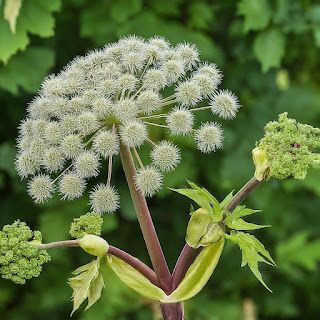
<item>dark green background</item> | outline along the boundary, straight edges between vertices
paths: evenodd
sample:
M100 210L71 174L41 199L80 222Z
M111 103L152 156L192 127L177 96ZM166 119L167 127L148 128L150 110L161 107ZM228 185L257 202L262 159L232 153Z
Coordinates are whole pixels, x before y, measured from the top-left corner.
M166 178L166 186L183 186L186 178L206 187L220 199L233 189L238 189L253 173L251 151L256 142L263 134L263 126L280 112L288 111L290 116L319 127L320 113L320 6L316 0L252 0L232 1L134 0L94 1L86 0L52 1L24 0L17 24L17 34L23 33L29 46L15 53L16 37L9 34L7 23L3 18L3 3L0 7L0 57L4 62L3 54L5 49L12 53L6 64L0 62L0 225L11 223L16 217L26 221L34 228L38 228L43 232L45 241L53 241L67 238L71 219L87 211L87 194L82 200L60 203L58 198L43 206L35 206L26 194L26 183L20 181L14 170L15 142L19 121L25 117L27 103L32 99L45 75L59 70L75 56L84 54L91 49L116 40L122 35L135 34L147 37L158 34L167 37L173 44L187 40L196 43L201 51L202 59L216 62L224 73L223 87L233 90L239 97L243 107L236 119L225 123L225 148L213 155L203 155L186 144L183 148L183 162L175 173ZM251 195L247 204L264 212L254 219L259 223L272 224L273 228L255 233L275 258L279 268L262 267L263 275L273 294L264 289L247 268L240 268L240 255L238 247L227 245L214 275L203 292L186 304L187 319L204 320L242 320L244 302L255 305L259 319L320 319L320 271L318 262L320 258L320 172L310 172L305 181L284 181L270 180ZM67 249L52 252L53 262L46 266L41 276L22 287L0 279L0 320L68 319L72 306L70 301L71 291L66 282L72 270L89 261L89 257L78 250ZM76 312L73 318L84 320L159 319L158 307L143 299L121 285L110 272L106 272L106 289L101 300L87 312ZM150 204L155 223L169 263L172 268L184 242L184 233L188 218L189 201L165 188ZM109 242L122 248L148 262L145 248L135 217L119 162L115 169L115 182L121 193L121 209L115 216L105 216L104 235ZM209 112L203 114L203 120L210 116ZM153 133L160 138L162 131Z

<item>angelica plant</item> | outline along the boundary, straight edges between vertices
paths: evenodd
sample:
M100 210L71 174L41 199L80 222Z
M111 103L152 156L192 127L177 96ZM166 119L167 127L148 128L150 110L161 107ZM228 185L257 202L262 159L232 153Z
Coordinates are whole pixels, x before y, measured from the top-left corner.
M25 224L18 221L4 227L0 234L0 272L3 277L20 284L40 274L43 264L49 261L48 249L60 247L79 247L96 258L74 271L69 283L73 291L73 314L87 298L89 308L98 300L104 287L102 271L106 263L126 285L140 294L160 303L164 319L184 319L183 301L190 299L202 290L217 266L226 240L238 245L242 253L242 266L247 265L260 282L269 290L259 269L260 262L276 265L262 243L248 231L268 227L251 223L242 219L258 211L239 204L258 186L272 177L280 179L290 177L304 179L309 167L320 167L320 129L298 123L283 113L278 120L266 124L264 136L253 150L255 169L254 177L235 194L231 192L221 201L204 188L188 181L189 187L172 190L191 199L198 207L191 210L186 235L186 242L172 273L169 269L145 198L155 196L163 188L164 174L173 173L183 158L174 138L179 135L191 140L201 153L215 153L223 147L224 133L220 120L233 120L241 107L235 94L226 89L219 89L223 74L214 63L200 62L200 54L193 44L183 43L173 46L164 38L154 37L147 40L132 35L73 60L59 74L49 76L43 81L38 96L28 105L26 118L21 122L17 146L16 169L21 178L28 180L28 192L35 203L44 203L57 192L62 200L71 200L85 196L89 180L95 182L87 198L90 212L74 220L69 232L73 240L62 240L51 243L41 243L41 234L30 230ZM113 246L100 236L104 213L115 213L122 203L112 178L114 158L119 156L121 161L141 230L152 264L152 268L128 253ZM157 141L149 133L152 126L165 132L165 139ZM203 122L199 121L197 114L206 110L212 114ZM151 150L149 160L141 160L141 150ZM107 178L100 175L102 167L107 167Z

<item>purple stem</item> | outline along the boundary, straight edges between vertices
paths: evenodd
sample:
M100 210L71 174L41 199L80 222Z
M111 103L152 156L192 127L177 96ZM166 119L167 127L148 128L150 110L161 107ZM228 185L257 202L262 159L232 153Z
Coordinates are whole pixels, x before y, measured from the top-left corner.
M136 172L130 149L122 144L120 146L120 152L122 164L129 188L131 196L135 209L140 226L148 252L155 272L158 278L160 286L166 293L170 292L171 288L171 275L165 258L156 232L145 198L136 188L134 181Z

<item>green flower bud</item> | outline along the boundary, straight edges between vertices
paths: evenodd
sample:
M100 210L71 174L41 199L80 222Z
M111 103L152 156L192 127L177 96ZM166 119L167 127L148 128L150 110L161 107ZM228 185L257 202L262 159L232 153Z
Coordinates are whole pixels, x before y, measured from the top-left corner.
M257 180L260 181L267 179L270 172L269 162L268 161L266 151L258 147L252 150L253 159L255 167L255 173L254 175Z
M104 255L108 252L109 248L109 243L108 245L107 241L100 237L95 235L87 234L89 235L86 235L80 239L79 240L79 244L82 249L88 253L92 255L100 257Z
M188 245L194 248L197 248L201 246L206 246L220 241L224 234L223 228L217 223L215 223L212 214L209 213L207 209L203 208L199 208L199 209L192 213L187 228L186 237L186 241Z
M257 150L254 154L254 158L258 163L256 174L257 180L261 179L264 172L266 158L270 169L269 175L279 179L283 179L288 177L292 177L296 179L304 179L310 167L319 168L320 129L309 125L298 123L296 120L288 118L287 113L279 114L278 121L272 121L266 124L265 129L265 136L259 141Z
M70 232L71 237L76 238L76 239L81 238L87 234L90 234L100 236L103 222L103 219L101 215L93 212L92 213L88 213L79 217L79 218L74 219L71 225Z
M50 257L46 251L38 249L35 244L40 243L41 235L40 231L34 232L24 223L18 220L11 225L6 225L1 232L0 249L0 274L4 279L8 279L18 284L24 284L27 279L39 276L42 269L42 265L50 260Z

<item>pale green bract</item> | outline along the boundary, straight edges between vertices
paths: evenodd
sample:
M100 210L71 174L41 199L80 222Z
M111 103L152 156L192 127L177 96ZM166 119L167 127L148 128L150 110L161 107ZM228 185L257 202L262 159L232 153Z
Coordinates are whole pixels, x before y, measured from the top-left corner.
M89 263L76 269L73 273L76 277L70 278L68 282L72 289L73 289L73 293L72 297L73 301L73 309L71 315L75 312L86 299L88 299L88 303L86 309L90 308L101 296L101 292L104 286L104 282L100 269L101 259L97 258Z

